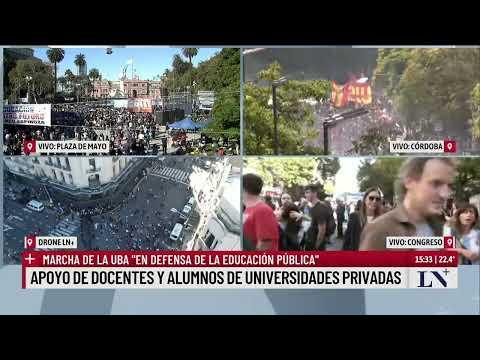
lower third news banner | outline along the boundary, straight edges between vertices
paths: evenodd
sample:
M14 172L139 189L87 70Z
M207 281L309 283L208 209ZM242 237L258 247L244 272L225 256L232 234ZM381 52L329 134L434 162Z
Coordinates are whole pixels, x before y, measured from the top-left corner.
M375 289L436 288L457 288L457 253L446 251L394 251L356 252L350 251L311 252L196 252L100 251L26 251L22 258L22 288L33 289L178 289L231 289L236 288L259 289Z
M457 253L443 251L345 252L302 252L298 253L276 252L169 252L165 253L142 251L137 252L119 251L28 251L23 254L22 265L22 287L29 289L214 289L244 288L249 289L398 289L421 288L457 288Z

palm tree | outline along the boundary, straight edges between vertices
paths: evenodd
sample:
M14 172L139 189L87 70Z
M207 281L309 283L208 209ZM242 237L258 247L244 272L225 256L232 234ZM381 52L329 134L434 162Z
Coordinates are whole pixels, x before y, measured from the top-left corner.
M47 56L50 62L54 64L54 78L55 76L54 83L54 100L55 102L55 98L57 89L57 63L61 62L64 58L65 52L63 49L59 48L55 48L47 50Z
M80 76L80 71L86 64L85 55L80 53L76 55L74 63L77 67L77 74L79 78ZM78 85L83 85L83 79L78 79L80 80L82 80L78 82L81 83ZM83 91L85 89L81 89L83 93ZM78 100L78 94L77 96L77 102Z
M190 93L192 90L193 82L192 69L193 71L192 64L192 58L195 57L198 53L198 48L182 48L182 55L187 58L189 59L190 69Z
M69 90L71 91L74 86L75 80L76 82L76 77L70 69L68 69L65 71L65 75L64 75L67 81Z
M94 87L95 81L99 79L100 78L100 74L97 68L92 68L89 72L88 76L91 80L93 84L93 89Z
M182 55L187 58L189 59L190 69L192 66L192 58L196 56L198 53L198 48L182 48Z
M77 75L80 75L80 69L84 66L86 65L85 55L80 53L81 54L76 55L74 63L77 67Z

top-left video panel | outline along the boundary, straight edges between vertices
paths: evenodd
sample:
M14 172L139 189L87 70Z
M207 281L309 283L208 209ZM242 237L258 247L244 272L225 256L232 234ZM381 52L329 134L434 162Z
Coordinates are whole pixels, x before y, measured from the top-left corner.
M240 52L238 48L100 47L75 48L71 47L42 47L38 48L3 48L4 62L4 155L38 155L57 154L82 155L187 155L216 156L240 154Z

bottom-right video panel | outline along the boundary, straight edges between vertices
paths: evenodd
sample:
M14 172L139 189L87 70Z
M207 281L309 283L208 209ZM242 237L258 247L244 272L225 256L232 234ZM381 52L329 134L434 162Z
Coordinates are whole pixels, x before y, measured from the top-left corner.
M243 167L243 246L245 250L314 250L318 251L353 250L434 250L445 249L459 253L459 264L480 265L480 234L478 216L480 201L480 157L296 157L245 157Z

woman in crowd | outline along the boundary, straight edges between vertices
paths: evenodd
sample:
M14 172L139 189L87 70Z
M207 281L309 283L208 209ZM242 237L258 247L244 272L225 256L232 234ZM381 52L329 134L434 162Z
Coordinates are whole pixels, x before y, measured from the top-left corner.
M308 228L309 223L303 220L301 216L295 216L300 213L298 208L293 202L288 202L282 207L283 209L279 222L280 230L280 249L282 250L289 251L300 250L304 240L304 237Z
M453 219L449 222L445 223L444 234L447 235L453 235L456 240L456 248L451 250L457 251L460 254L462 258L460 263L469 264L480 265L480 231L475 228L479 215L476 206L472 204L460 204L453 215Z
M361 232L366 224L371 222L383 213L382 208L382 194L379 188L370 188L365 191L359 210L358 205L355 212L350 215L344 238L343 250L358 250L359 246Z
M290 204L293 203L291 196L287 193L284 193L281 195L280 202L279 206L280 205L276 210L274 208L274 213L277 219L277 221L280 221L282 217L283 212L285 207Z

